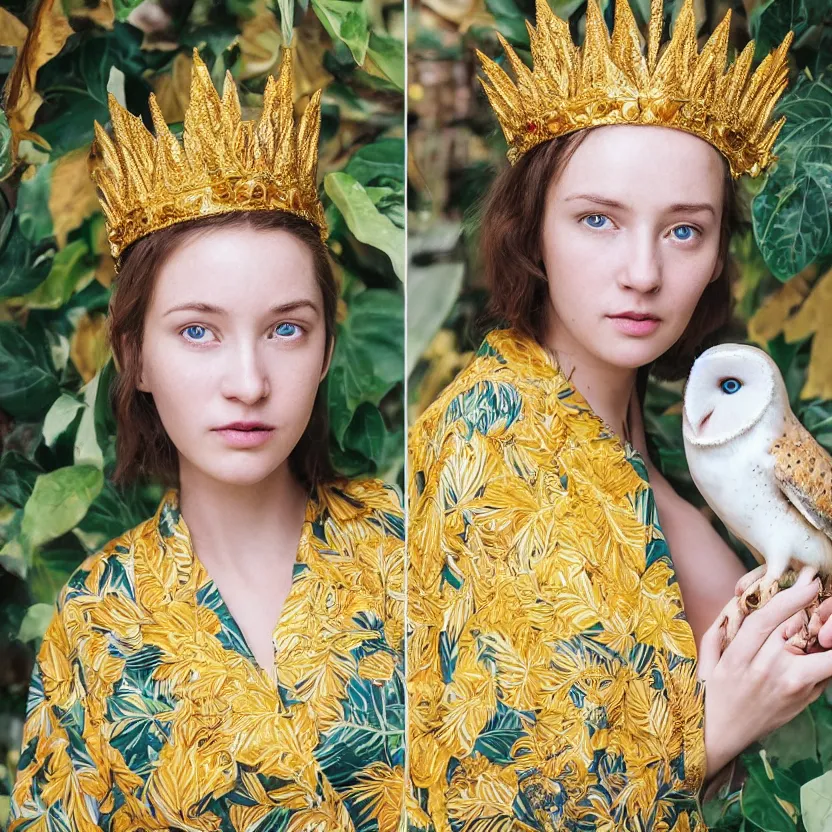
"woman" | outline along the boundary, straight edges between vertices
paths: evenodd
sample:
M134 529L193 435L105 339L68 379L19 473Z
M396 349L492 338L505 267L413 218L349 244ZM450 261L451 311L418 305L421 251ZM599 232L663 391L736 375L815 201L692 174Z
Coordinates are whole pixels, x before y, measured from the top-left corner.
M154 516L111 542L81 565L63 589L34 670L10 829L135 830L352 829L393 830L399 821L403 779L403 519L396 491L377 481L352 482L335 478L328 461L325 411L320 389L333 350L337 289L323 240L327 234L315 183L320 94L315 96L295 130L290 53L285 52L279 83L269 78L260 126L240 121L236 91L228 73L221 103L195 50L191 100L185 122L185 156L167 128L151 96L156 139L111 98L114 141L95 124L102 166L95 169L119 276L110 311L111 343L120 373L114 399L118 425L118 480L151 475L169 486Z
M640 410L648 371L680 376L730 311L728 244L737 216L735 176L764 170L778 126L764 123L784 83L786 42L748 84L738 68L722 82L729 19L725 19L699 56L691 2L685 2L664 55L657 54L663 4L653 2L646 60L630 8L619 1L611 40L596 3L589 0L583 53L573 46L567 25L539 1L532 38L533 72L504 43L517 83L485 58L486 90L506 135L512 166L499 176L485 202L481 232L483 261L491 289L491 311L508 326L491 332L470 364L422 416L410 436L408 617L409 760L418 798L435 830L471 830L483 823L533 829L704 829L698 796L702 785L752 741L788 720L819 694L832 672L832 653L794 655L785 644L818 588L810 574L746 620L736 639L721 656L716 620L744 570L704 517L674 493L648 456ZM826 623L820 643L832 646L832 625ZM753 43L738 61L747 74Z

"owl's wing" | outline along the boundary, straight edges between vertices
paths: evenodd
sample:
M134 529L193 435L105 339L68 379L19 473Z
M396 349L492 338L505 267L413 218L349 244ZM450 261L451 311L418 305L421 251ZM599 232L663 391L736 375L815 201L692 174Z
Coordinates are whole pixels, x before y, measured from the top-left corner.
M771 446L771 453L775 459L774 476L781 490L800 513L813 527L823 532L832 539L832 458L792 413L786 415L786 425L783 435Z

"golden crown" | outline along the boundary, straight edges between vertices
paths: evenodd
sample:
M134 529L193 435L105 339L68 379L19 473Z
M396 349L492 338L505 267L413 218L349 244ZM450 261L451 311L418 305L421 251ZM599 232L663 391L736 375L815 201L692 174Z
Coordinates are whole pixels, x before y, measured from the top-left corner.
M755 178L777 157L770 153L785 117L767 126L773 108L788 84L787 51L793 39L793 31L761 63L749 80L755 44L751 41L725 73L731 15L730 8L699 53L692 0L685 0L675 23L672 37L660 58L659 51L663 22L663 0L652 0L646 58L642 53L640 33L627 0L615 1L614 25L611 37L596 0L588 0L585 37L582 50L573 43L567 22L556 16L545 0L536 0L536 28L527 23L530 36L533 71L524 64L503 37L498 35L518 83L514 84L504 70L485 55L477 51L490 84L480 79L509 144L508 158L512 164L535 145L580 129L612 124L640 124L673 127L706 139L727 158L733 178L746 173Z
M183 147L170 131L152 92L148 100L156 137L152 136L140 118L129 113L110 93L108 97L114 140L95 121L95 144L91 175L101 192L99 198L105 215L110 248L119 270L121 253L134 241L152 232L196 218L238 211L280 210L295 214L318 226L323 241L327 235L324 211L318 197L316 180L321 90L314 93L295 130L293 103L292 54L287 48L283 51L279 79L269 76L263 98L263 111L258 123L242 120L237 89L230 72L226 70L221 101L208 72L195 47L189 104L184 118Z

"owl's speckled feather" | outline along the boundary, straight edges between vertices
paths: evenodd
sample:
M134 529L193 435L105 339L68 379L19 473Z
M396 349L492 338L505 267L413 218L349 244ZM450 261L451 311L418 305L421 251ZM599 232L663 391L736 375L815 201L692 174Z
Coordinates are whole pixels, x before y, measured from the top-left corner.
M783 436L774 443L770 451L775 460L774 475L781 489L809 523L832 539L832 458L802 424L794 416L792 412L786 416L786 424Z

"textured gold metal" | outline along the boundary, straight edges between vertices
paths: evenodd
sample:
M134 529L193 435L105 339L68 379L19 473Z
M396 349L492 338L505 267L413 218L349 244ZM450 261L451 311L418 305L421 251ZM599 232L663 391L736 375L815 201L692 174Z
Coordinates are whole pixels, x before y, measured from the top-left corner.
M148 100L156 137L146 129L141 119L123 108L111 93L108 98L113 131L112 141L97 120L91 176L100 190L99 200L105 215L110 250L120 269L120 255L130 244L152 232L196 218L238 211L281 210L295 214L318 226L323 241L328 235L323 207L318 198L316 182L321 90L314 93L296 128L293 107L292 52L284 49L279 78L268 77L260 122L242 120L237 89L230 72L226 70L221 101L208 72L195 47L189 105L184 118L183 145L170 131L152 92Z
M793 39L793 31L762 62L749 79L755 41L750 42L725 72L731 14L730 8L699 53L692 0L685 0L663 53L659 56L663 17L663 0L652 0L646 56L642 52L640 33L627 0L616 1L613 32L610 36L597 0L588 0L583 48L574 45L567 22L557 17L545 0L536 0L536 28L527 23L530 35L533 70L527 67L502 36L498 35L516 79L516 84L498 64L478 51L488 81L480 79L509 144L508 158L512 164L537 144L584 128L621 123L663 126L684 130L709 142L725 156L735 179L745 173L756 178L776 157L770 152L786 118L768 124L774 106L788 84L787 53Z

